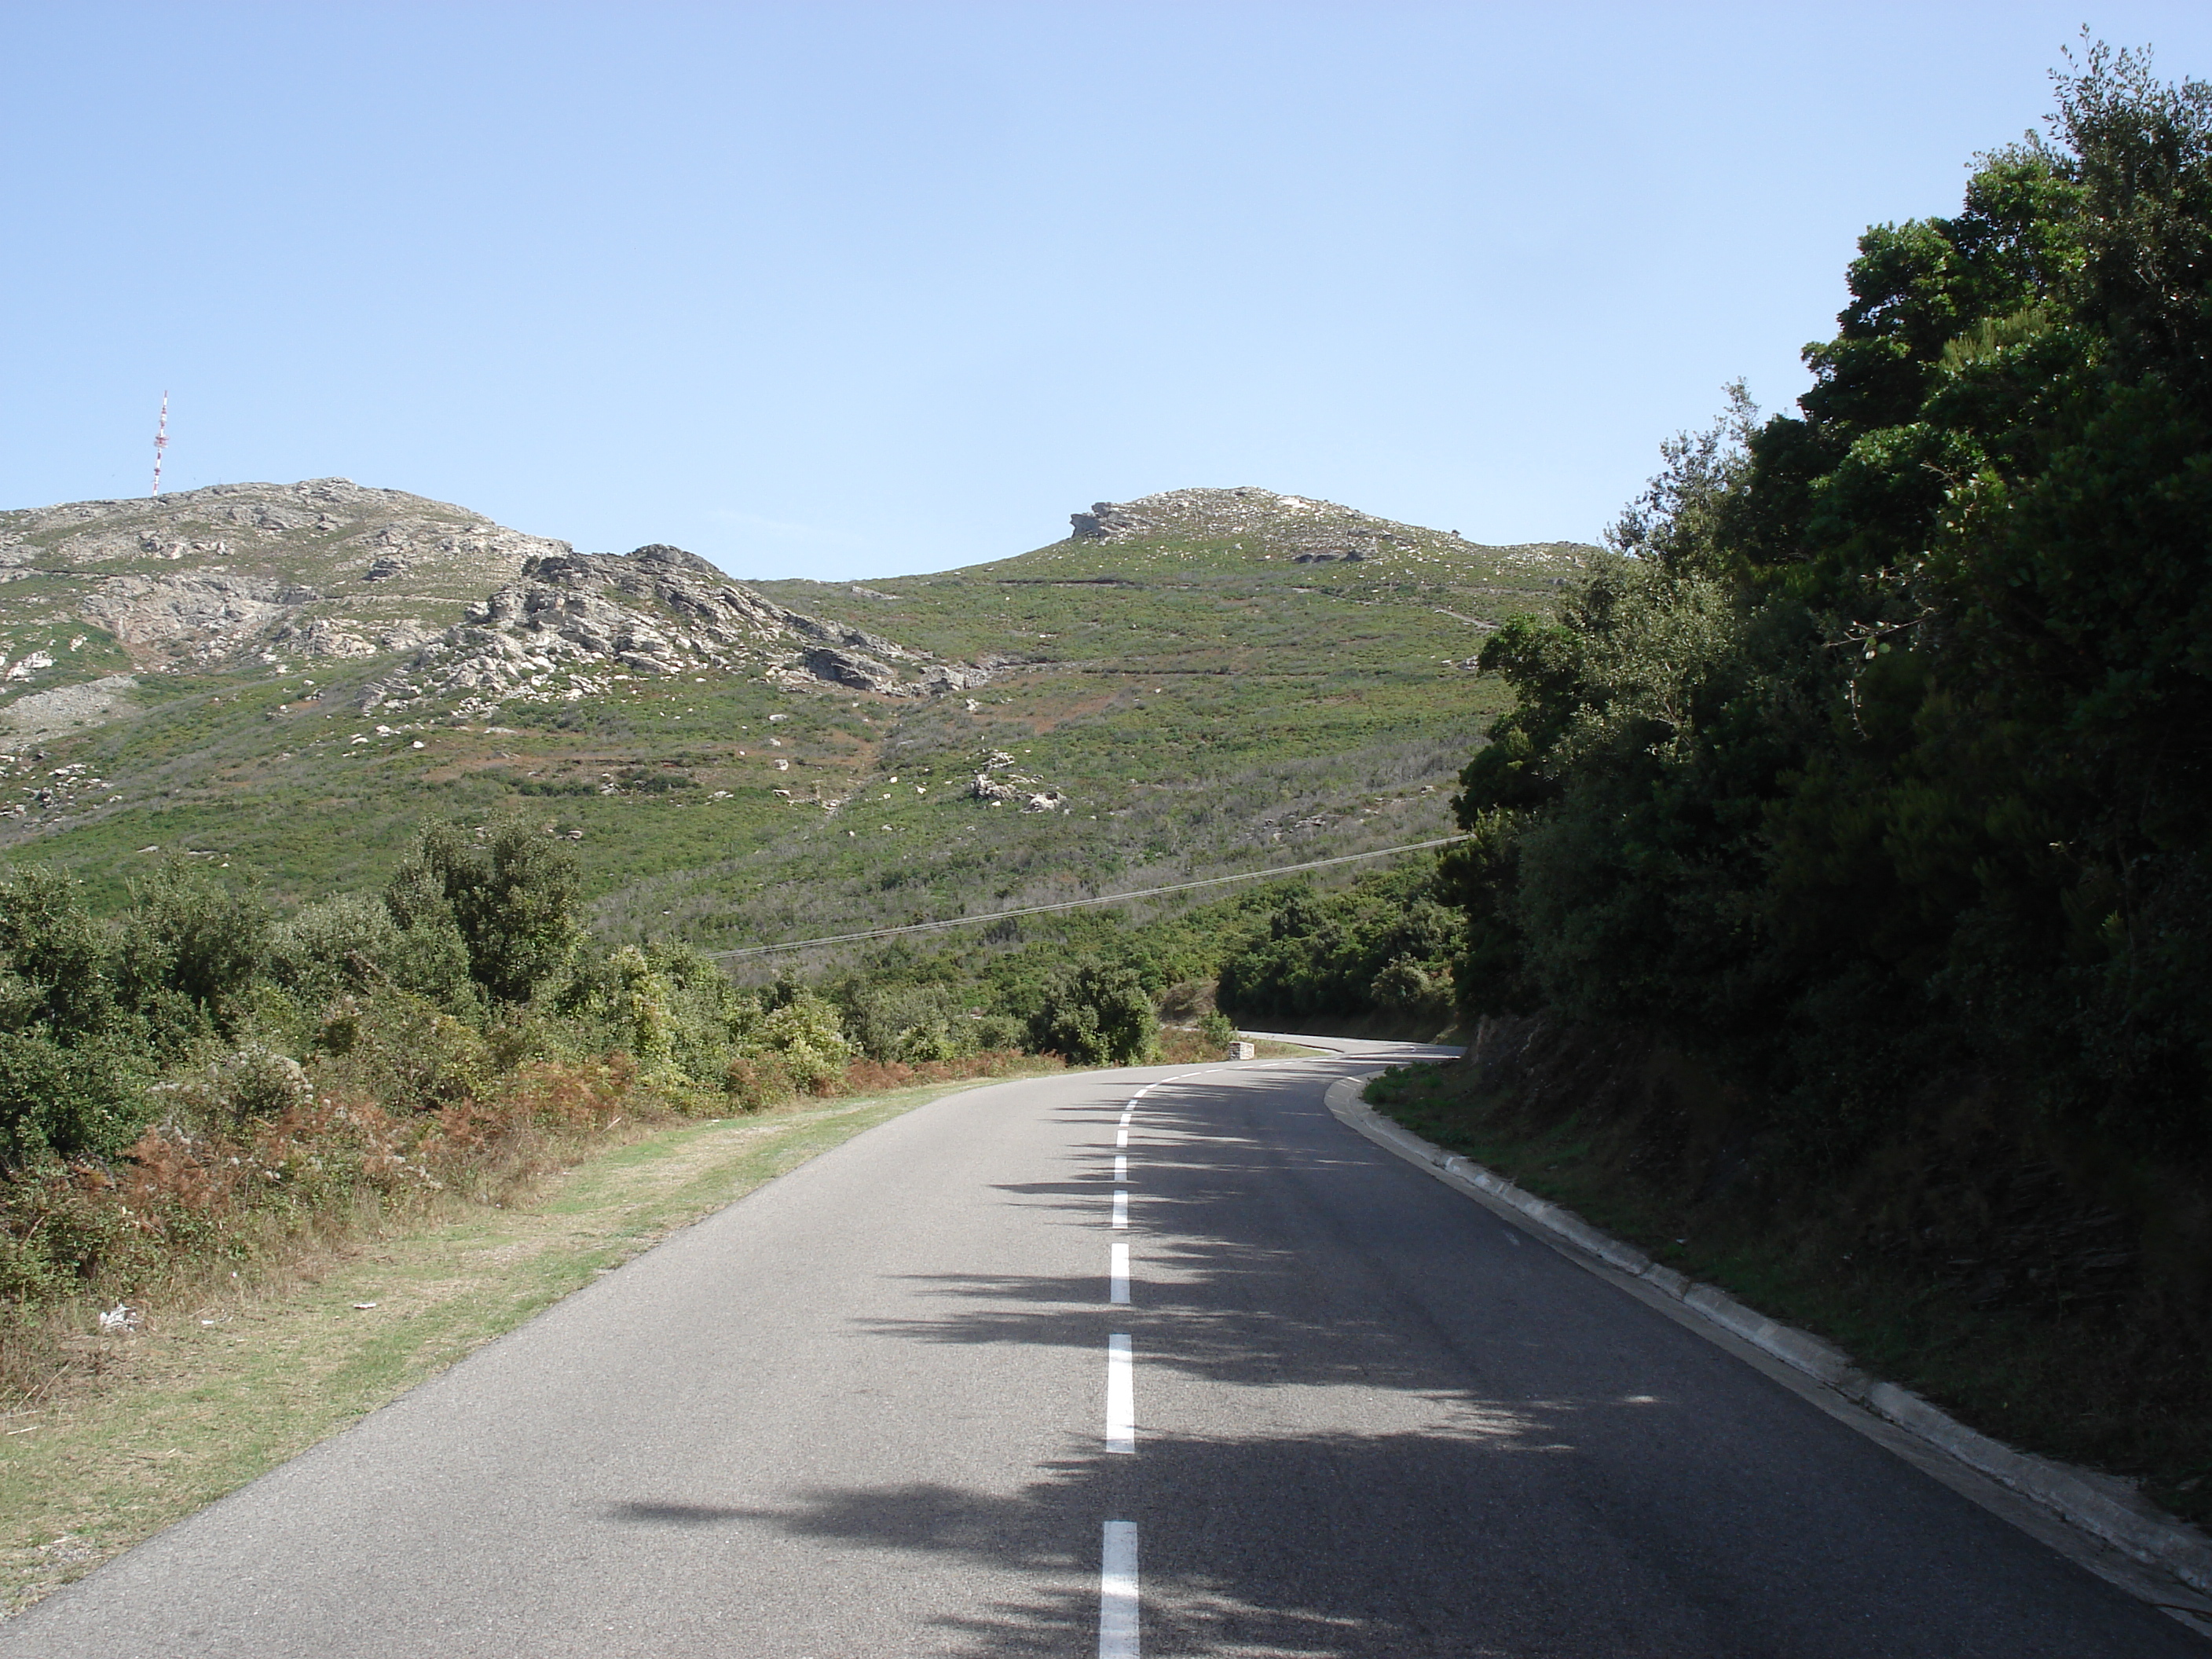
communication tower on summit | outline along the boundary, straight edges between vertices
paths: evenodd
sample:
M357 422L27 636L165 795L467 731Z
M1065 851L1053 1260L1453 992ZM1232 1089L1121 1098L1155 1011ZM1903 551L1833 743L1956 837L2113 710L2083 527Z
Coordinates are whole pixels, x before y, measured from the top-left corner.
M168 394L165 389L162 397L156 435L154 441L155 455L150 498L159 496L163 455L168 442L166 428Z

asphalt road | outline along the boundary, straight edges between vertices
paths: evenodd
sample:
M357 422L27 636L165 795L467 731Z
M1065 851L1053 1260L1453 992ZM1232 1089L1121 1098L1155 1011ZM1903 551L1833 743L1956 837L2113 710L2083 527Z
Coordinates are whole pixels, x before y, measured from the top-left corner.
M623 1656L808 1658L929 1654L1648 1656L2206 1656L2200 1641L1869 1442L1756 1371L1358 1137L1322 1108L1327 1085L1370 1063L1351 1057L1024 1081L948 1097L869 1132L668 1242L360 1424L0 1626L0 1656Z

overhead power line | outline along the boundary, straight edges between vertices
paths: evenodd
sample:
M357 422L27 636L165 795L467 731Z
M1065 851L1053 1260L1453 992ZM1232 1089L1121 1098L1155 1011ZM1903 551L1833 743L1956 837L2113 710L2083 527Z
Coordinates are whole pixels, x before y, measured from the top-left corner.
M1226 876L1216 877L1121 893L801 940L704 953L712 960L728 960L964 927L1012 918L1103 905L1239 882L1270 878L1334 866L1446 846L1468 837L1457 835L1418 842Z

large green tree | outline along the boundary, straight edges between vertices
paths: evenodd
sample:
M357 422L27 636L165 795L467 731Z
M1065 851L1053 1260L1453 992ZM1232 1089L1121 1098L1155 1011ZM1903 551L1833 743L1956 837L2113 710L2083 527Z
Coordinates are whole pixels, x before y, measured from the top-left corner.
M1468 913L1460 991L1476 1010L1553 1006L1580 1018L1652 1022L1761 1076L1825 1143L1863 1133L1933 1066L2001 1064L2034 1081L2045 1104L2148 1146L2204 1148L2212 1126L2212 87L2160 82L2144 58L2094 46L2059 82L2051 132L1981 158L1957 216L1874 228L1862 240L1836 337L1806 350L1815 383L1794 412L1760 422L1740 397L1713 430L1669 445L1665 471L1613 532L1615 554L1552 620L1510 624L1482 653L1517 696L1464 775L1459 811L1474 837L1447 861L1452 891Z

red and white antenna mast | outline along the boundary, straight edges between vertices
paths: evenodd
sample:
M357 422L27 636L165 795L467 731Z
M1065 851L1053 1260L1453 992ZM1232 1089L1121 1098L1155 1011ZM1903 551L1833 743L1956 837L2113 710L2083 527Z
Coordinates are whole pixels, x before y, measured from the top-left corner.
M157 497L160 491L163 454L169 441L167 434L167 418L168 394L165 389L162 398L156 435L154 441L155 456L150 496Z

